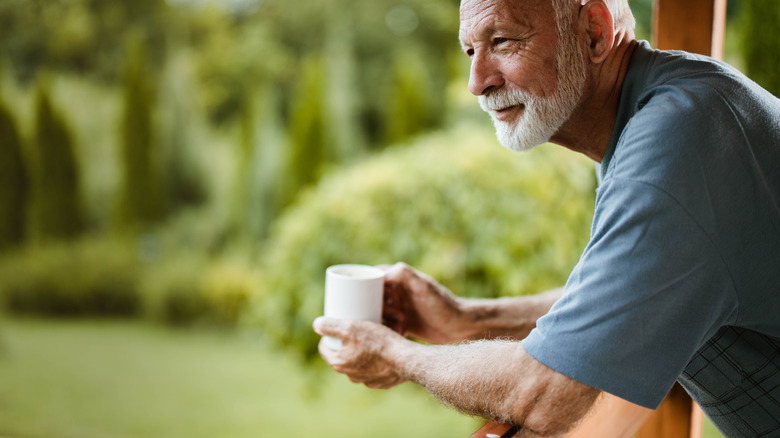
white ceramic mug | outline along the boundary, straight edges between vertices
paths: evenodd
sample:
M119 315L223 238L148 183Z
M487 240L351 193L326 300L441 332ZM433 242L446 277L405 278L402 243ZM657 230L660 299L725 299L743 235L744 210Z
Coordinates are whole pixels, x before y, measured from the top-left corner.
M328 317L355 320L365 320L380 323L382 315L384 271L373 266L352 264L343 264L329 267L326 272L324 307L324 315ZM326 346L334 350L339 350L341 346L341 339L325 336Z

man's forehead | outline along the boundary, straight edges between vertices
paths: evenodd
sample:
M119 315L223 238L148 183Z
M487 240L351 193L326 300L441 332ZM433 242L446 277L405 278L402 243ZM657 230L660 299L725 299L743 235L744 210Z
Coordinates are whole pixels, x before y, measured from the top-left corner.
M529 26L538 21L540 14L552 13L551 0L462 0L460 8L460 36L462 40L472 33L487 34L495 32L495 26L501 23L510 23L516 26Z

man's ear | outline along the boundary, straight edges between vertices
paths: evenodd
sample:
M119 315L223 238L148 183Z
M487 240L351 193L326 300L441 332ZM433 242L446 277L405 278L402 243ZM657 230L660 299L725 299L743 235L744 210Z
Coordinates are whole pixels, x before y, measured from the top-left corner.
M578 21L580 34L587 45L588 54L590 61L597 64L603 62L607 57L613 48L615 40L615 32L613 18L606 4L601 0L589 0L581 7Z

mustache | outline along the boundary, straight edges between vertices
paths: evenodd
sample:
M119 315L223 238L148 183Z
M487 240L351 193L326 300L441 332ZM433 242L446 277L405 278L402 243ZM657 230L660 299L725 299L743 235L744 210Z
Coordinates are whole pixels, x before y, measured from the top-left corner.
M478 96L478 101L483 111L487 112L501 110L513 106L524 106L533 105L535 98L531 94L519 89L503 89L491 92L490 94Z

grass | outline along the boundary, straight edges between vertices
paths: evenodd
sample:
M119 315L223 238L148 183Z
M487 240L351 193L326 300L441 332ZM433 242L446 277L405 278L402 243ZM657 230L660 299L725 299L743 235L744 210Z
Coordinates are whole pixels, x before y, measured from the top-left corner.
M199 331L176 331L137 322L85 321L5 320L0 326L0 436L33 438L150 437L329 437L468 436L480 425L477 420L453 412L408 383L390 391L376 391L352 384L343 376L328 372L312 383L312 375L287 358L270 353L258 341L231 335ZM309 395L312 384L321 390L318 396Z
M0 322L0 436L19 438L230 437L342 437L467 437L480 425L480 421L459 414L439 404L420 389L408 384L386 391L376 391L352 384L343 376L329 372L318 374L303 369L289 358L272 353L260 341L233 333L173 330L143 322L96 320L53 320L11 319ZM703 438L722 437L706 418Z

